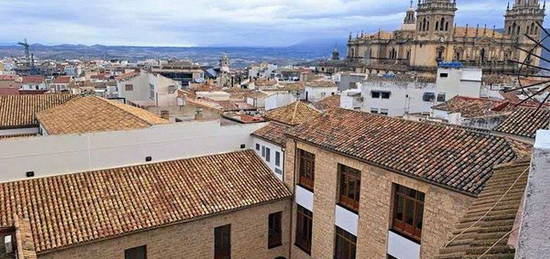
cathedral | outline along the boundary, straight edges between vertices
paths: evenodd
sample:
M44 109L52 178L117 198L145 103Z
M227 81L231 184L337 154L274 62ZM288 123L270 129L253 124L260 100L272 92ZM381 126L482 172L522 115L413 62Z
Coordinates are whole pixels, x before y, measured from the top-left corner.
M535 49L536 53L540 55L542 49L532 42L529 37L537 40L541 39L541 30L536 23L543 24L545 13L545 2L542 7L538 0L515 0L513 6L507 5L504 23L504 30L496 31L494 26L489 30L486 25L481 26L477 25L456 26L454 21L457 8L456 0L419 0L416 10L412 6L407 10L404 21L400 29L390 32L379 31L373 34L360 34L349 37L348 44L347 62L353 65L358 72L376 73L382 71L404 72L408 71L431 72L436 70L439 62L448 62L457 61L467 66L478 66L489 72L511 72L518 66L512 60L524 62L528 54L520 49L527 50ZM538 65L538 57L527 61L534 65Z

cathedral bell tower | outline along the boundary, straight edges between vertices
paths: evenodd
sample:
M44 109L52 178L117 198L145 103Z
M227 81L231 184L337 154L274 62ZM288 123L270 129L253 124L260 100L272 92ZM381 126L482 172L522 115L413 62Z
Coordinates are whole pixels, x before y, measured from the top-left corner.
M436 40L445 41L449 40L452 34L453 30L455 14L457 10L456 5L456 0L419 0L418 4L416 20L416 26L417 38L423 40Z
M505 17L505 34L519 41L529 40L524 36L526 34L535 39L540 40L541 30L536 24L538 21L542 25L545 15L545 3L541 8L539 0L516 0L511 9L509 3L508 5Z

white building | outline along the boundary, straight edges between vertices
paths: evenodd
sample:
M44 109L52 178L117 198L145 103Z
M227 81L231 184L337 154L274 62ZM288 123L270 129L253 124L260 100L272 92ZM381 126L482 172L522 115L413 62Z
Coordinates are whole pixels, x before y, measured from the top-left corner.
M253 148L258 155L266 164L270 168L277 178L283 181L284 173L284 161L285 155L286 137L285 135L286 131L292 128L292 126L272 121L263 127L257 130L251 134L253 139Z
M23 75L22 80L21 90L30 91L46 91L49 89L45 79L43 76L24 76Z
M265 110L267 111L281 107L288 105L297 101L297 97L293 94L289 92L273 92L265 98L264 102Z
M316 80L311 82L307 82L305 86L305 100L312 102L317 102L329 96L334 95L338 93L338 86L334 82L329 80L322 79L320 80Z
M181 88L179 82L155 73L143 72L135 72L127 73L117 77L117 83L118 97L124 98L129 102L136 104L143 107L156 106L172 106L177 105L177 89Z
M403 116L409 114L428 114L432 111L431 107L449 100L456 96L466 96L479 98L481 91L481 70L472 68L456 69L442 68L438 70L438 74L436 82L428 82L420 81L411 76L383 75L372 75L365 81L358 85L358 90L349 90L342 93L341 106L348 109L359 109L365 112L376 113L391 116Z

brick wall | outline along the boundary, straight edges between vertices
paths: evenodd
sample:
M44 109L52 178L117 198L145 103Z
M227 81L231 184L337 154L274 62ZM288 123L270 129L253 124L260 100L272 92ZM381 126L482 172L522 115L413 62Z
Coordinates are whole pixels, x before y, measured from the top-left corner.
M371 166L362 162L302 143L297 143L297 147L315 154L315 185L314 192L312 254L308 256L295 246L291 247L291 259L314 258L318 259L327 258L333 258L335 227L335 210L337 195L337 167L338 163L360 170L362 174L357 243L357 258L386 258L388 233L391 219L392 189L393 182L425 193L424 223L422 237L421 258L433 258L439 248L447 241L453 226L459 219L469 206L474 198L379 168ZM289 140L286 152L285 179L289 185L294 176L294 142ZM294 203L292 219L295 220L296 205ZM292 229L292 238L294 239L294 229Z
M231 224L231 236L232 258L239 259L259 258L271 259L281 256L288 258L289 244L290 203L289 199L277 202L200 220L192 222L165 227L108 240L97 242L42 255L38 258L53 258L57 259L88 258L92 259L103 258L114 258L119 259L124 258L124 250L129 248L147 245L147 259L163 258L213 258L214 246L214 228L222 225ZM283 245L272 249L267 249L268 233L268 214L283 211L282 223L283 233Z

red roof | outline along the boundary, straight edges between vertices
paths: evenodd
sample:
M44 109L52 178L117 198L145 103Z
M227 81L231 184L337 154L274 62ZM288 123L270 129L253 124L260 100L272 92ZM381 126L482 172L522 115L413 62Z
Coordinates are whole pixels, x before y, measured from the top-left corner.
M60 77L56 77L53 82L55 84L67 84L71 82L71 77L67 76L58 76Z
M0 81L15 81L17 78L17 76L11 75L0 75Z
M23 80L22 83L25 84L31 83L38 84L43 83L45 79L43 76L23 76Z
M19 89L15 88L0 88L0 95L19 95Z

